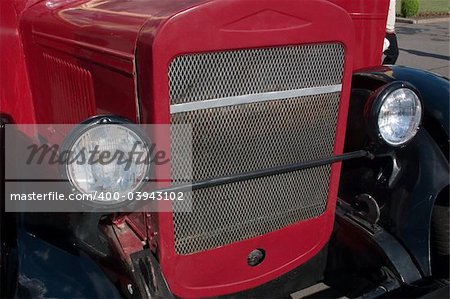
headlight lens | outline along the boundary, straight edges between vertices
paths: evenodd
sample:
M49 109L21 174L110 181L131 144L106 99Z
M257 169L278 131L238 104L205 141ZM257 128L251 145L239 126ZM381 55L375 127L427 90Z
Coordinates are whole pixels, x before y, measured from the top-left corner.
M378 126L379 132L384 141L389 144L395 146L401 145L412 139L415 135L420 125L422 116L422 108L420 99L414 91L408 88L400 88L393 91L385 97L384 101L381 105L378 116Z
M144 163L144 159L149 156L149 151L148 144L141 135L136 132L130 125L109 123L107 124L96 124L89 126L75 137L69 148L71 163L66 163L66 174L73 187L79 192L83 193L106 192L112 192L124 195L137 190L144 182L149 172L149 163Z

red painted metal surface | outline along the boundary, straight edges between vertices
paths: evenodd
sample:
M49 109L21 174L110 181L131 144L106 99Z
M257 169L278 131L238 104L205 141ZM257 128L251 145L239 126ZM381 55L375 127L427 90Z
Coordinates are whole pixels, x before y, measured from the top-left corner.
M135 76L134 52L137 36L148 15L127 11L127 3L119 1L70 1L44 0L24 12L21 18L21 29L36 116L36 123L77 123L91 116L99 114L116 114L135 121L139 121ZM54 107L65 107L65 116L61 117L60 110ZM60 66L57 71L52 61L57 61ZM139 1L133 1L134 7L139 7ZM104 5L99 7L99 3Z
M355 58L353 66L354 70L356 70L370 66L376 66L381 64L381 56L386 26L387 14L389 1L383 0L378 1L356 0L327 0L344 8L350 15L352 17L355 30ZM338 30L343 30L339 28Z
M68 105L68 114L80 115L76 119L98 113L116 113L134 119L138 119L136 102L134 54L136 41L145 22L159 24L164 22L175 13L205 1L156 1L138 0L130 1L114 0L100 1L74 0L70 1L52 0L1 0L1 9L0 54L1 71L0 112L11 114L17 123L52 123L57 116L49 107L49 103L60 102L63 106L65 100L59 95L50 93L50 78L44 75L49 65L42 62L44 53L53 54L58 58L82 68L93 77L95 96L95 112L90 111L81 107L77 110ZM354 22L356 43L355 49L354 70L379 64L386 19L387 1L343 0L328 0L348 10ZM335 32L336 26L328 27L322 26L321 30ZM26 68L23 45L26 45L28 71ZM21 30L23 36L19 36L19 19L22 23ZM145 116L147 110L139 111ZM327 13L321 12L325 18ZM66 122L74 122L71 118ZM152 40L145 41L151 44Z
M346 63L334 154L342 154L349 97L351 72L355 69L380 64L388 0L306 0L302 1L284 0L248 0L186 1L164 0L159 1L139 0L130 1L114 0L46 0L27 2L2 0L1 49L0 55L2 83L0 112L10 113L18 123L51 123L60 122L75 123L93 115L105 113L117 114L141 123L169 123L168 80L168 65L175 56L186 53L336 41L341 42L346 48ZM308 260L318 252L329 239L333 223L340 169L340 163L332 165L332 172L327 211L319 217L298 223L269 234L199 253L183 256L175 254L174 249L172 213L153 214L147 223L149 239L156 241L160 262L170 287L177 295L185 297L212 296L248 289L273 279ZM265 262L256 267L247 267L246 255L255 248L265 248L267 255ZM158 169L158 177L167 178L171 171L167 167ZM5 45L5 41L11 41L11 50ZM166 139L164 144L168 149L169 143ZM16 30L20 20L20 31ZM8 18L2 17L5 11Z
M2 0L0 3L0 112L9 115L15 123L35 123L34 105L32 101L26 68L22 43L19 34L19 21L21 12L34 2L33 1L23 0L24 1L14 0Z
M207 3L171 17L168 21L162 24L151 22L143 29L138 45L139 71L152 65L152 73L141 77L140 86L147 86L151 84L153 88L141 93L144 110L157 112L142 119L149 122L160 123L169 123L168 69L170 61L179 54L235 49L341 41L346 50L346 65L344 77L344 90L342 94L335 148L335 154L342 153L346 121L353 58L354 40L353 24L349 15L341 8L325 1L276 1L256 0L252 1L228 1ZM234 292L254 287L271 280L289 271L307 261L319 251L328 240L332 229L339 176L340 164L333 165L327 211L319 217L298 223L269 234L203 252L187 255L177 255L174 251L173 219L170 213L159 214L159 256L163 271L171 289L176 295L194 297L211 296ZM265 261L257 267L248 267L247 262L247 255L256 248L264 248L266 255ZM169 173L169 169L158 169L162 179ZM339 32L323 29L334 27L342 28ZM283 23L275 20L283 18L290 20ZM149 40L153 40L151 46L145 43ZM323 11L328 15L323 18Z

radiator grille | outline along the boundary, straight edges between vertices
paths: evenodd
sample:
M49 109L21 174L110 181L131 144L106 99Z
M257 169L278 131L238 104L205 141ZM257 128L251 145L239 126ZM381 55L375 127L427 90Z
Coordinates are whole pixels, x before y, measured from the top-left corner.
M172 61L169 69L170 91L170 104L175 104L249 94L297 89L318 86L325 86L341 83L343 68L343 57L344 49L340 43L296 46L217 52L179 56Z
M321 94L297 97L175 113L171 115L171 124L192 124L192 163L175 158L172 169L172 177L185 178L191 165L193 182L203 180L332 156L339 103L340 91ZM179 254L187 254L210 249L264 234L303 220L319 216L326 208L331 166L326 165L299 171L193 191L189 195L192 199L192 212L174 212L175 251ZM170 87L171 105L235 96L341 84L343 71L344 51L340 44L324 44L198 54L176 57L169 69ZM172 155L182 151L183 132L175 126L172 132ZM177 201L175 205L184 205Z

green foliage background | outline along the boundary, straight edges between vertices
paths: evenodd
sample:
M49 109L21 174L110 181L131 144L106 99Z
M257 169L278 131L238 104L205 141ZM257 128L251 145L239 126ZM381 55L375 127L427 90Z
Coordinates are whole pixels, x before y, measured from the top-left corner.
M401 0L401 15L404 17L414 17L418 14L419 10L419 0Z
M448 0L419 0L419 15L420 13L431 12L449 12L450 10L450 1ZM400 14L401 2L401 0L397 0L396 7L397 14Z

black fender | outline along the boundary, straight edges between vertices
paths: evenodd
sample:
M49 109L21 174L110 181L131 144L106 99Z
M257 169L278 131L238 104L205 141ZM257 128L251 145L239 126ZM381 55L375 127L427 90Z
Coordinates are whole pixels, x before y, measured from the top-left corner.
M376 153L373 161L349 161L343 163L340 193L341 198L351 202L356 195L366 193L374 196L381 208L380 224L396 237L410 254L423 276L431 276L430 249L430 224L434 203L438 197L449 184L448 146L449 142L449 80L428 72L402 66L382 66L359 71L353 75L352 92L350 103L345 152L370 148L370 139L363 115L365 104L372 92L384 85L396 81L406 81L415 86L421 95L424 106L424 119L422 127L412 141L405 146L397 148L388 148L380 153Z
M423 128L407 147L399 149L395 152L395 158L399 167L398 180L389 190L389 198L383 212L383 220L389 229L404 245L413 257L424 276L432 275L431 269L430 232L431 218L435 201L449 183L450 178L448 161L427 131Z
M0 113L0 298L10 298L14 297L17 283L18 272L17 237L16 222L17 224L17 214L13 213L5 213L5 206L3 202L3 195L5 192L5 154L5 125L12 122L9 116Z
M1 218L3 227L7 224L8 229L3 231L2 235L1 278L1 298L66 298L70 297L83 298L119 298L123 297L117 288L94 260L82 251L69 252L63 249L53 245L22 229L20 223L22 217L17 213L6 213L2 212Z
M48 243L22 230L19 230L18 237L18 275L16 296L20 298L64 298L68 297L87 298L122 298L117 289L95 262L86 255L81 252L78 254L72 254Z

